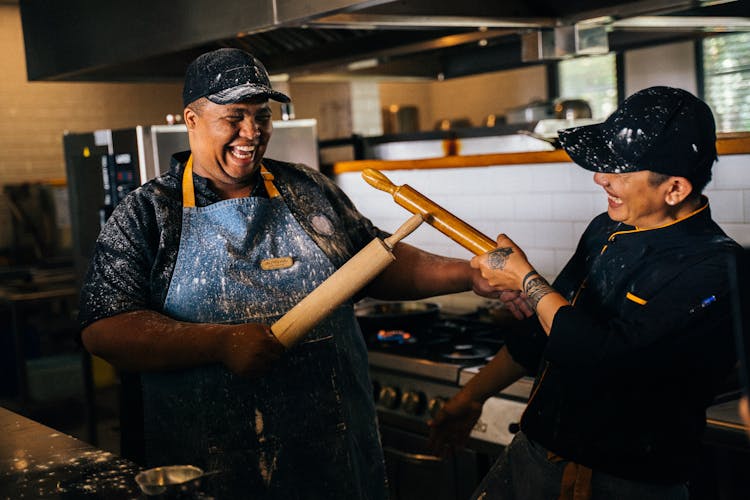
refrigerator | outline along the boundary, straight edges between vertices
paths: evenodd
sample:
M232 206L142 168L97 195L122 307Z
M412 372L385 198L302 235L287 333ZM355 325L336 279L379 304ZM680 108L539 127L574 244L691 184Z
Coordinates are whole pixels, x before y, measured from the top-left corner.
M63 141L71 222L73 256L76 275L79 285L88 265L95 241L102 226L118 202L134 189L169 169L170 159L173 153L190 149L185 124L141 126L123 129L107 129L81 133L64 133ZM303 164L319 170L319 155L317 137L317 121L313 119L279 120L273 122L273 133L264 157Z

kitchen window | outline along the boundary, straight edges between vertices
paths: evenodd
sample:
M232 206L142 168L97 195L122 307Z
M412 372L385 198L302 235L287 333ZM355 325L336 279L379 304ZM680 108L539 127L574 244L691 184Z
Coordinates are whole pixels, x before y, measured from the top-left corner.
M592 118L597 119L605 119L617 108L617 85L616 54L607 54L600 56L581 57L562 61L558 63L559 94L560 98L583 99L588 101L592 111Z
M740 33L727 35L709 37L702 41L702 57L704 85L704 98L713 110L716 119L717 131L727 132L736 131L750 131L750 33Z

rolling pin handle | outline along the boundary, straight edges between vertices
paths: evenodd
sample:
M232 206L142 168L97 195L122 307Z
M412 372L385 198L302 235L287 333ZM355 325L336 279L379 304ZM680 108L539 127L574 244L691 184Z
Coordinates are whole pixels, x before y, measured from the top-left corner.
M413 232L425 220L421 214L416 214L412 216L403 224L390 236L384 239L384 242L388 248L392 250L399 241Z
M390 179L379 171L371 168L363 169L362 176L367 183L379 190L394 194L398 188L397 186L390 181Z

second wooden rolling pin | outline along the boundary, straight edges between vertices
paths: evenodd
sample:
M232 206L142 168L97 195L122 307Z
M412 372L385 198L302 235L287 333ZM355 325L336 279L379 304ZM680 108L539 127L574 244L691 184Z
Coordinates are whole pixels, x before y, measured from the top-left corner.
M363 171L362 176L367 183L380 190L390 193L398 204L415 214L421 214L424 220L428 223L476 255L482 255L496 248L496 242L465 222L455 216L420 193L407 185L396 186L383 174L377 170L368 168Z
M395 260L392 250L398 242L416 229L423 221L422 215L414 215L390 236L383 240L376 238L356 254L308 295L271 326L271 331L287 349L300 341L315 325L327 316L335 309L363 288L391 263Z

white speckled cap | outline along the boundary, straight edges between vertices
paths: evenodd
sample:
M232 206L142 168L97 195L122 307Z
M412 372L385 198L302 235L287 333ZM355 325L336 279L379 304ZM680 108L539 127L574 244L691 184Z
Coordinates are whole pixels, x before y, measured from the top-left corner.
M239 102L246 99L259 96L285 103L291 100L287 95L272 89L268 74L262 63L252 55L242 50L234 48L222 48L201 55L192 62L187 68L183 91L183 102L185 106L204 96L216 104L229 104Z
M561 130L559 134L560 144L577 164L591 171L607 173L621 173L645 170L690 178L700 169L710 170L716 158L716 135L713 115L707 104L690 93L682 89L661 86L644 89L630 96L603 123Z

